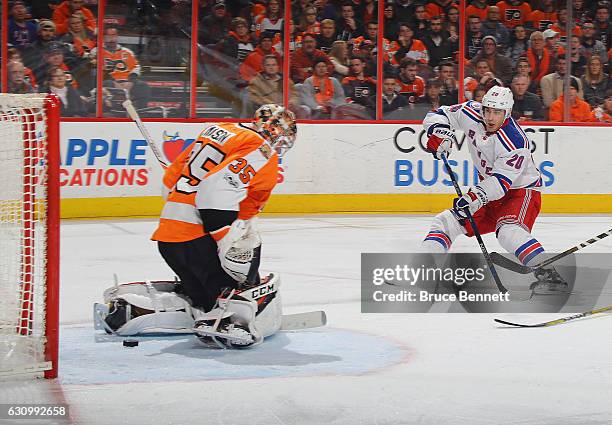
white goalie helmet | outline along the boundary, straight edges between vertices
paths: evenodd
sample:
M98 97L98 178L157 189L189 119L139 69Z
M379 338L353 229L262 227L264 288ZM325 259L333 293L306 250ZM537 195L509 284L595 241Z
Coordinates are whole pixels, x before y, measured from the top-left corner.
M297 133L296 117L294 113L281 106L273 104L265 104L258 108L254 117L254 124L258 132L263 135L270 144L277 152L281 156L292 147L295 141Z
M482 102L481 101L483 107L491 108L496 109L505 110L505 117L506 119L510 117L514 102L512 92L510 88L498 86L492 86L483 97Z

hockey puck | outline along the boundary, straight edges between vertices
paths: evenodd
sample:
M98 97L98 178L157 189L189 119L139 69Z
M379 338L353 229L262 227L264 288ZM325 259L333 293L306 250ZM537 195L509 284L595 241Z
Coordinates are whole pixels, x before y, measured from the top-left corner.
M123 339L123 346L126 347L135 347L139 345L139 344L138 340L129 339L125 339L124 341Z

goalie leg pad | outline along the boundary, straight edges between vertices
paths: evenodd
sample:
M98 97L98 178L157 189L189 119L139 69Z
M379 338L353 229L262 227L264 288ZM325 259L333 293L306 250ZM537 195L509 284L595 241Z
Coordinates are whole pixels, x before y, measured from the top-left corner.
M125 284L110 288L104 291L104 300L108 307L108 313L103 319L110 330L119 335L125 336L152 333L165 333L188 332L193 322L190 305L186 299L172 291L178 283L169 281L160 281L158 282L140 282Z

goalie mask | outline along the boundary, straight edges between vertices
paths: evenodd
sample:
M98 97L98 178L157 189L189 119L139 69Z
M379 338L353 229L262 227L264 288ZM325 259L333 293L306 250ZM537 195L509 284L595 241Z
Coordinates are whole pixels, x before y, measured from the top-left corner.
M294 144L297 132L296 119L294 113L281 106L273 104L266 104L257 109L254 119L254 123L257 130L270 144L275 149L279 156L284 155Z

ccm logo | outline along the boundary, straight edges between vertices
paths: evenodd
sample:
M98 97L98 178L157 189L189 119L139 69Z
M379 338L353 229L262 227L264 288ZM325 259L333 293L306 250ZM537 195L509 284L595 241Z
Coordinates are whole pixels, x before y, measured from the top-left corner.
M254 289L251 293L251 298L256 299L266 295L275 291L274 284L270 285L262 286Z

